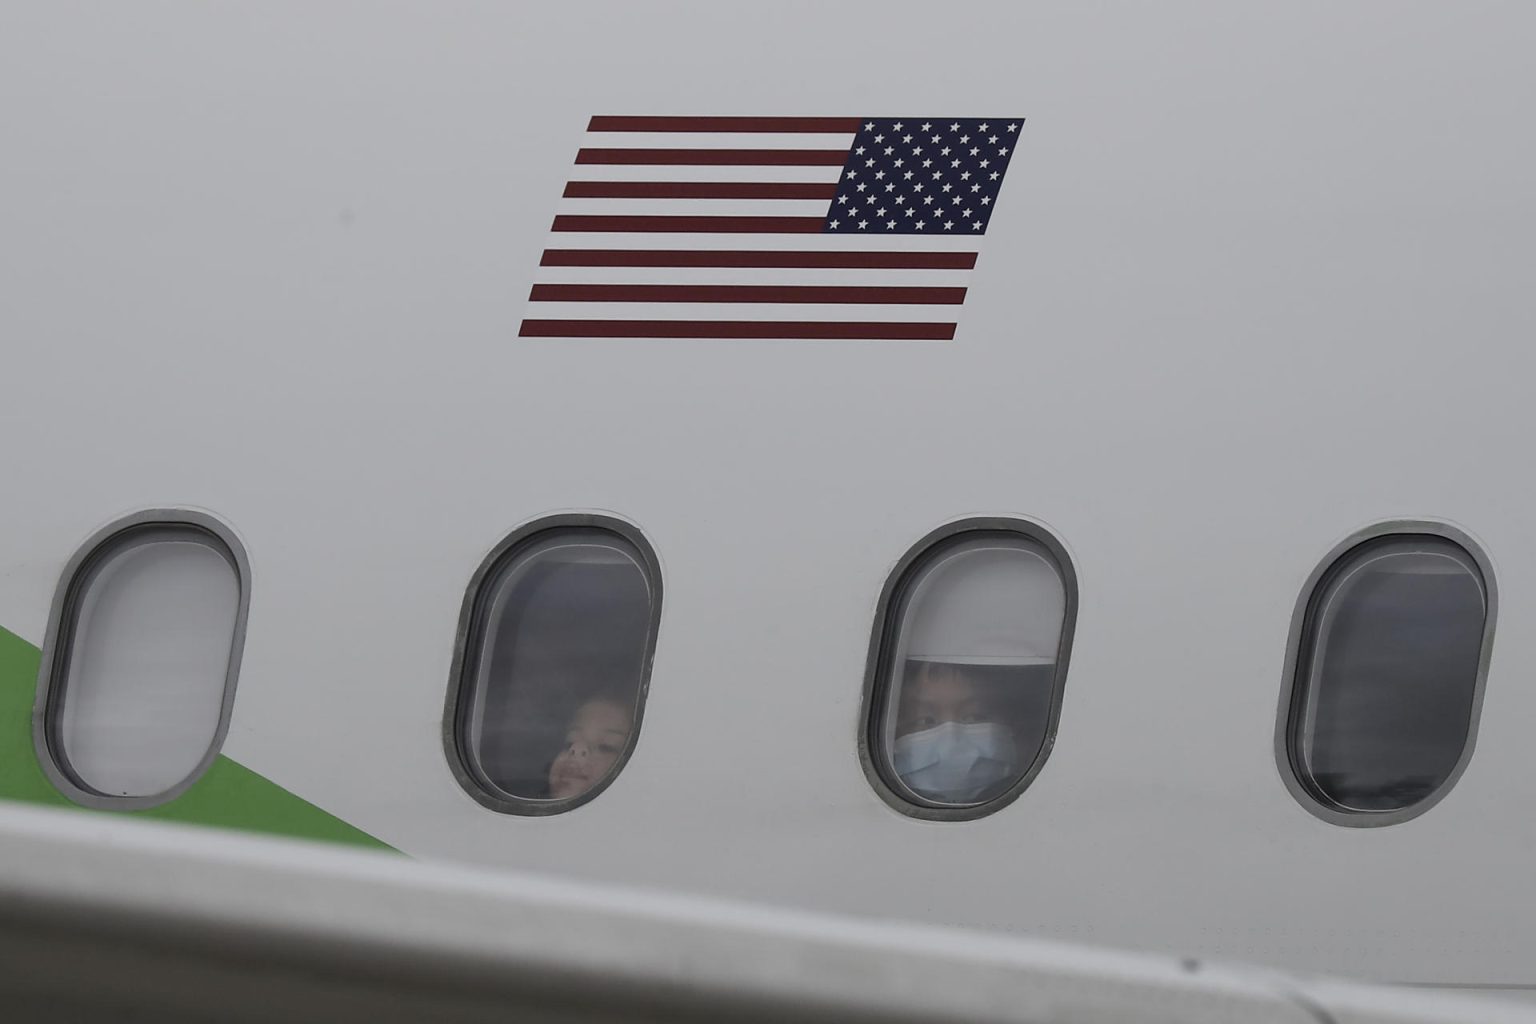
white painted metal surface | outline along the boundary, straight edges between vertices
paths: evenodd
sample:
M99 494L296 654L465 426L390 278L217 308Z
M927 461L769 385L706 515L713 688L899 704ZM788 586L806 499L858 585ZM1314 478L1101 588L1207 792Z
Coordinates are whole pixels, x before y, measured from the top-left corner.
M0 624L39 643L58 574L82 540L126 511L172 505L211 509L237 530L254 567L248 635L226 754L416 857L765 903L1406 982L1533 985L1536 668L1536 485L1530 472L1536 141L1528 128L1536 9L1507 3L1025 4L938 10L921 4L209 4L164 0L128 6L12 2L0 10L0 326L7 386L0 407ZM997 108L1029 118L952 343L518 341L516 328L576 142L593 113L984 113ZM1475 756L1454 791L1423 818L1381 830L1336 828L1299 808L1277 776L1272 740L1283 653L1298 587L1339 538L1394 517L1445 520L1474 535L1496 572L1501 614ZM909 821L872 793L854 751L866 649L877 596L894 561L931 528L974 513L1020 516L1046 523L1070 550L1082 591L1056 750L1027 793L1001 813L967 824ZM507 532L541 514L599 509L637 524L660 556L666 597L643 734L622 776L593 803L548 819L496 815L467 797L445 765L439 731L458 611L470 573Z
M385 854L347 852L137 823L87 821L55 810L13 814L0 838L7 869L0 892L0 1001L23 1008L22 1020L57 1020L62 1009L133 1011L152 1004L174 1021L204 1014L227 1020L779 1020L1177 1024L1332 1024L1529 1024L1536 1010L1481 1000L1405 999L1399 994L1162 958L1104 953L1062 944L982 936L951 929L883 923L541 878L421 865ZM1335 1019L1316 993L1325 992L1350 1013Z

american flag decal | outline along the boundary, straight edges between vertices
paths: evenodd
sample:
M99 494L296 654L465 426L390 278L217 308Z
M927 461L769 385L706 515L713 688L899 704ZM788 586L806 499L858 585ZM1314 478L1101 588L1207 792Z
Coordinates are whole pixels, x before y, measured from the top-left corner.
M520 337L952 340L969 277L1023 124L1020 118L634 117L592 117L545 248Z

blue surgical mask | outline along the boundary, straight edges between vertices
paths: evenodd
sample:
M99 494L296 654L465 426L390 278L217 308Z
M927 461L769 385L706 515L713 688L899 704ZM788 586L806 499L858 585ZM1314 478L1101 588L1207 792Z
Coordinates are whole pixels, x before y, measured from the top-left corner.
M940 802L963 803L974 801L984 792L1015 773L1016 751L1012 731L998 722L947 722L931 728L895 738L892 751L893 765L902 782L920 796Z

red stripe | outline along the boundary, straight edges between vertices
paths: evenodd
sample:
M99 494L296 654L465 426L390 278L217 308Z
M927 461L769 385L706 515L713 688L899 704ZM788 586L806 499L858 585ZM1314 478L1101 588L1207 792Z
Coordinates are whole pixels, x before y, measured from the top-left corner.
M563 193L565 198L686 198L709 199L792 199L827 200L837 195L836 183L796 183L622 182L572 181L567 184Z
M555 217L552 230L558 232L712 232L737 233L822 233L825 221L822 217L720 216L658 216L638 215L626 216L560 215Z
M843 166L848 150L736 149L655 149L633 148L584 148L578 149L576 164L635 165L759 165L782 166Z
M957 287L819 286L727 285L623 285L537 284L532 287L529 301L612 302L713 302L896 304L935 304L958 305L963 303L967 289Z
M822 117L697 117L593 116L589 122L588 131L667 132L856 132L862 123L859 119Z
M524 320L519 333L521 337L580 338L679 338L923 340L953 340L956 325L952 323L873 322L755 321L600 320Z
M829 268L880 269L940 269L969 270L974 268L978 254L967 252L848 252L688 250L644 250L548 249L543 252L540 266L636 267Z

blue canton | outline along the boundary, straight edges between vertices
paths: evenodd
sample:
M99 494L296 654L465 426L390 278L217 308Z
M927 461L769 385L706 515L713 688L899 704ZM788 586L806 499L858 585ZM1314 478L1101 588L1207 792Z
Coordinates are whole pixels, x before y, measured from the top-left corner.
M1023 118L999 119L880 118L864 120L854 139L822 230L826 233L983 235L986 229L1023 124Z

